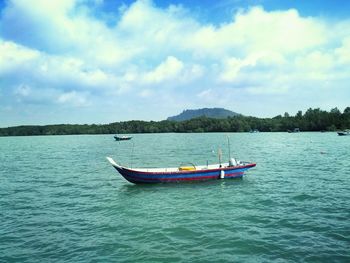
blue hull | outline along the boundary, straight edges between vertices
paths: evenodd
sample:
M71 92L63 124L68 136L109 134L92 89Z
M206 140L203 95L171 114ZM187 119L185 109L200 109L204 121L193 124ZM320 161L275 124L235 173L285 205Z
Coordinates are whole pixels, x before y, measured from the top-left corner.
M114 166L115 169L127 180L132 183L138 184L153 183L170 183L179 182L202 181L213 180L231 178L241 178L244 174L244 172L251 168L256 166L256 164L253 163L245 165L232 167L228 167L216 169L174 172L142 172L119 166Z

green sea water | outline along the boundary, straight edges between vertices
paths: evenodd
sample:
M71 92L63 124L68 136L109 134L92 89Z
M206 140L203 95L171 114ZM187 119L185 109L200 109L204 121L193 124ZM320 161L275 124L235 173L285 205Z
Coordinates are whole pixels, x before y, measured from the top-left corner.
M350 136L339 137L334 133L230 133L212 133L208 134L134 134L132 141L116 142L111 135L75 136L10 137L0 137L0 262L350 262ZM133 185L121 177L106 160L105 156L111 156L120 163L135 167L179 166L183 161L198 164L217 163L217 148L222 148L223 159L228 159L227 134L231 138L231 155L241 160L257 162L257 166L247 172L243 179L220 180L201 183L184 183L153 185Z

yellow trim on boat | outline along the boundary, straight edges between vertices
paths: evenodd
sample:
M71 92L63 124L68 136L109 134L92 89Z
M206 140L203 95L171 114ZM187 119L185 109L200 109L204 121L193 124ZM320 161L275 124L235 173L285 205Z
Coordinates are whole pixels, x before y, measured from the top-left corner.
M183 167L179 167L179 171L192 171L196 170L196 168L192 166L181 166Z

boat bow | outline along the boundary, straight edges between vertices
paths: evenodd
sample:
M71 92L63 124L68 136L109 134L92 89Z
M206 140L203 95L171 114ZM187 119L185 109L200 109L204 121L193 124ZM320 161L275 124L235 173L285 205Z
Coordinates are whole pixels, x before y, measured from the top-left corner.
M116 163L113 159L114 158L108 157L105 158L110 162L108 163L113 164L111 165L117 168L118 167L119 168L123 168L121 166Z

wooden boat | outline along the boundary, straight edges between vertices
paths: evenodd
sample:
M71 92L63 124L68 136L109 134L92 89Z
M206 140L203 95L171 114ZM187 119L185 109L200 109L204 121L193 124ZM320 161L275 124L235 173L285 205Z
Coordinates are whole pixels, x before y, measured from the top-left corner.
M193 165L191 166L182 166L174 168L154 168L150 169L146 168L130 168L124 167L116 163L111 157L107 157L107 159L118 172L127 180L132 183L138 184L145 183L161 183L180 182L213 180L231 178L241 178L244 174L244 172L257 165L255 163L238 161L232 158L229 163L198 166Z
M130 140L132 137L130 136L119 136L115 135L114 137L116 141Z
M339 136L343 136L350 135L350 130L343 130L345 131L341 131L337 132Z

